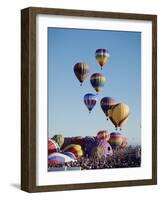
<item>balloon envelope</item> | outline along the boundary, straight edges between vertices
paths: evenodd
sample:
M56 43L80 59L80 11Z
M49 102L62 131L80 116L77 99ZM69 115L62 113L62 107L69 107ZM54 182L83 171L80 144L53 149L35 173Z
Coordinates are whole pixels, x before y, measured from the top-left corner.
M95 73L91 75L90 80L91 84L96 91L96 92L100 92L102 87L103 87L106 81L106 77L103 75L99 73Z
M98 132L97 135L97 139L102 140L108 141L110 138L110 133L106 130L102 130Z
M121 133L117 132L113 132L110 134L110 138L109 141L110 145L114 148L116 148L116 147L121 145L123 141L123 137Z
M62 153L64 154L75 160L76 158L76 156L71 152L66 152Z
M101 107L103 111L108 118L109 115L109 110L116 104L114 99L111 97L103 97L100 102Z
M57 152L60 150L59 146L54 140L50 139L48 141L48 155L52 153Z
M99 48L101 49L97 49L95 53L96 60L97 60L101 67L101 69L103 65L107 62L109 58L109 54L108 50L104 48Z
M123 137L123 140L121 146L122 147L124 148L127 147L128 143L128 139L125 137Z
M57 164L69 162L73 161L75 160L70 157L61 153L52 153L52 154L48 156L48 164Z
M55 141L59 146L60 147L63 145L64 141L64 137L62 135L58 134L57 134L55 135L51 138L51 139Z
M130 110L128 105L123 103L120 103L118 104L112 108L112 114L110 118L113 123L116 127L120 127L120 128L128 121L129 113Z
M89 111L91 111L94 107L96 105L97 99L97 95L91 93L87 93L84 97L84 102Z
M83 156L83 151L80 145L74 144L70 144L64 148L64 152L71 152L78 158L82 156Z
M97 157L99 158L111 156L113 155L113 151L111 145L107 142L103 140L101 140L97 142L96 146L93 147L91 151L91 157Z
M87 64L79 62L80 63L76 63L74 67L74 72L77 78L80 82L80 83L84 83L82 82L88 77L89 73L89 66Z

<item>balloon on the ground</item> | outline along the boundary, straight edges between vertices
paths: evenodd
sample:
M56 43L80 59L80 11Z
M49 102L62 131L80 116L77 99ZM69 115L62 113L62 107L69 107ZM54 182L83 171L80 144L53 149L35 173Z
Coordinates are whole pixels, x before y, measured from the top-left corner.
M73 159L76 159L76 155L75 157L74 153L70 152L64 152L63 154L67 155L68 156Z
M114 148L118 147L122 144L123 140L123 135L121 133L117 132L113 132L110 134L110 138L109 141L110 145Z
M110 133L106 130L102 130L98 132L97 135L97 139L102 140L108 141L110 138Z
M83 151L80 145L74 144L69 144L69 145L65 147L63 151L66 152L71 152L78 158L83 156L83 154L84 156Z
M125 137L123 137L123 140L121 146L123 148L127 147L128 143L128 139Z
M101 70L103 66L108 60L110 55L109 54L108 50L104 48L99 48L101 49L97 49L95 53L95 55L96 59L101 67Z
M109 112L115 104L116 104L114 99L111 97L103 97L100 102L101 107L103 111L107 118L107 120L109 116L110 118L111 113Z
M60 153L53 153L49 155L48 158L48 164L52 164L50 165L55 164L60 164L68 162L71 162L75 160L67 155Z
M111 156L113 155L113 151L111 145L107 142L103 140L97 140L97 141L96 145L92 148L91 153L91 155L89 156L99 158Z
M56 141L56 142L59 146L60 147L63 145L64 141L64 137L62 135L58 134L57 134L55 135L51 138L51 139L55 141Z
M87 64L79 62L80 63L76 63L74 67L74 72L78 80L79 80L81 84L82 86L83 81L88 77L89 73L90 69L89 71L89 66Z
M128 121L129 113L130 110L128 105L123 103L120 103L118 104L112 108L112 113L110 118L113 123L117 129L117 127L118 127L122 128L124 124Z
M94 107L96 105L97 99L97 95L91 93L87 93L84 97L84 102L90 113L91 111Z
M59 146L54 140L50 139L48 141L48 155L52 153L57 152L60 150Z
M95 73L91 75L90 80L91 84L98 94L99 91L100 92L106 81L106 77L103 75L99 73Z

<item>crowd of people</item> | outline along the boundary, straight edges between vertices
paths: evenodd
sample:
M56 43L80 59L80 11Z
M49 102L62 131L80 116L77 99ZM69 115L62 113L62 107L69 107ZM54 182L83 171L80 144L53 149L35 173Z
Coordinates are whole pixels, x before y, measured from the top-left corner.
M115 149L113 155L111 156L99 158L97 157L88 157L88 155L87 155L84 157L77 158L74 162L62 163L51 165L48 167L51 168L72 167L78 168L79 166L81 170L98 169L113 168L117 168L136 167L140 167L141 163L141 150L140 146L136 146L134 147L130 146L124 149Z

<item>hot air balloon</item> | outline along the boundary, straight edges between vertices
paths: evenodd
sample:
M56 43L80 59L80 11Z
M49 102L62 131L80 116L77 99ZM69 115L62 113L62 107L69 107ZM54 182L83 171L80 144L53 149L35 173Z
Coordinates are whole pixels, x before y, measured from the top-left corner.
M82 86L83 81L88 77L89 73L89 66L87 64L79 62L80 63L76 63L74 67L74 72L78 80L79 80L81 84Z
M108 120L109 114L110 116L109 110L116 104L114 99L111 97L103 97L100 102L101 107L103 111L107 118Z
M89 93L85 95L84 98L84 102L87 107L89 111L89 113L90 113L92 109L93 109L96 104L97 100L97 95Z
M96 144L92 149L91 152L90 157L95 157L99 158L111 156L113 155L113 151L111 145L105 141L103 140L98 140L97 139Z
M114 148L115 148L121 145L123 141L123 135L121 133L117 132L112 132L110 135L110 137L109 142L113 149Z
M64 154L75 160L76 159L75 155L71 152L66 152L62 153Z
M99 73L95 73L91 75L93 76L90 77L90 80L91 84L96 91L97 93L101 91L101 89L104 85L106 81L106 77L103 75Z
M62 135L58 134L57 134L55 135L51 138L51 139L55 141L59 146L60 147L63 145L64 141L64 137Z
M50 139L48 141L48 155L52 153L57 152L60 150L59 146L54 140Z
M110 55L109 54L108 50L104 48L99 48L101 49L97 49L95 53L96 60L97 60L101 67L101 70L103 66L108 60Z
M128 139L125 137L123 137L123 140L121 146L123 148L127 147L128 143Z
M120 103L118 104L112 108L112 111L110 119L115 126L117 130L117 127L120 127L120 130L124 124L128 121L129 113L130 110L128 105L127 105L123 103Z
M97 139L107 141L110 139L110 133L106 130L102 130L98 132L97 135Z
M68 162L71 162L75 160L70 157L61 153L52 153L52 154L48 156L48 164L54 165L55 164L60 164Z
M84 139L84 149L86 156L88 156L89 157L91 153L91 149L96 145L96 138L92 136L86 136Z
M78 158L82 156L83 156L83 151L80 145L75 144L71 144L67 146L66 146L63 151L66 152L71 152Z

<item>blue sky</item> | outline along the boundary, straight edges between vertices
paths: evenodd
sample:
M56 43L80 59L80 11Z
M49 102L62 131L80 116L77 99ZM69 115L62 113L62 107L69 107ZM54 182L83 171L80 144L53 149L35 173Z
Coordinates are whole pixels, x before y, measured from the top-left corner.
M60 133L66 136L77 136L96 135L98 131L106 129L110 132L115 131L115 128L111 122L107 121L99 102L103 97L108 96L113 97L118 103L122 102L128 104L130 108L130 116L128 121L124 126L121 132L124 136L128 138L130 144L140 144L141 136L141 131L140 129L141 121L140 117L141 103L141 33L139 32L104 31L94 30L67 29L58 28L48 28L48 127L49 137L56 133ZM86 93L96 93L89 81L90 77L84 82L82 88L73 71L73 67L78 62L86 62L90 67L90 75L94 73L99 72L106 76L107 81L102 91L98 96L98 102L89 115L89 113L83 101L83 98ZM99 48L108 48L110 56L108 63L101 69L95 58L95 51Z

